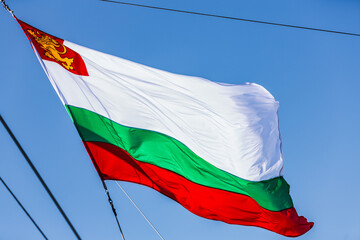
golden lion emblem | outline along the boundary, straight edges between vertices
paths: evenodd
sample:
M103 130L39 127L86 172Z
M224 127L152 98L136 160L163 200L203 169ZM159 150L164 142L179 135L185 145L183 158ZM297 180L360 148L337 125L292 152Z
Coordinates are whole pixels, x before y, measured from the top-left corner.
M34 31L32 30L27 30L27 32L33 36L36 42L40 44L41 48L45 50L45 56L49 57L49 58L58 61L56 62L61 62L62 66L69 70L73 70L74 69L72 65L74 58L60 57L67 52L67 48L63 45L59 43L54 39L48 36L43 34L39 37L38 36L39 33L38 30L36 35ZM61 46L63 47L63 51L61 52L56 49L56 48L60 47Z

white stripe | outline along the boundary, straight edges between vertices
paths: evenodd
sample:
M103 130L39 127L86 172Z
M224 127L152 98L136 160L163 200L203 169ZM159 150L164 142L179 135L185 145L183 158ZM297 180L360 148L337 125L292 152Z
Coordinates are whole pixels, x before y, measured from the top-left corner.
M149 67L99 52L65 41L64 44L80 54L85 62L89 76L78 76L69 72L54 62L44 61L51 82L62 100L66 104L90 110L97 113L125 126L151 130L165 134L179 140L199 156L213 165L238 177L252 181L266 180L282 175L282 169L283 165L277 115L278 103L267 90L256 84L231 85L211 82L205 79L174 74Z

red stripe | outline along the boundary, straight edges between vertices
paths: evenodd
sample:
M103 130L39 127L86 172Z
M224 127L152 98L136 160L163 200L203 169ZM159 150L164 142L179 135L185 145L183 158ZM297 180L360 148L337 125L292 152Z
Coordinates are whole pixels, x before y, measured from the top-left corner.
M132 182L144 185L154 189L176 201L193 213L202 217L215 220L219 220L228 223L261 227L283 235L293 237L302 235L312 228L313 223L309 222L303 217L299 217L295 209L292 208L277 212L270 211L263 208L254 200L250 197L240 194L203 186L192 182L173 172L150 164L141 162L134 159L125 151L113 145L107 143L93 142L84 142L86 147L98 168L99 173L103 179L110 180L118 180Z

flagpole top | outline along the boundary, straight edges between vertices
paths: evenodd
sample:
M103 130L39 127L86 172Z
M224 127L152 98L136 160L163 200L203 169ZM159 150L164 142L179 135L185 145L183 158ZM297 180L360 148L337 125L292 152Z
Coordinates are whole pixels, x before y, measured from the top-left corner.
M13 12L15 12L11 10L9 6L5 3L5 0L0 0L1 3L6 10L14 17L15 17Z

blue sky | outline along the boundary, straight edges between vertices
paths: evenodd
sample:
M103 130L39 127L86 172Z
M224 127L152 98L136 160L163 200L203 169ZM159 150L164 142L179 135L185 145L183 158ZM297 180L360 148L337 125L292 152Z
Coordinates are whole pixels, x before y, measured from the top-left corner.
M255 82L267 88L280 103L280 127L283 141L284 175L291 187L291 194L298 213L315 222L315 227L299 239L360 240L360 192L358 187L360 162L360 109L360 64L360 37L354 37L210 18L117 5L95 1L83 1L7 0L18 18L46 32L81 45L170 72L203 77L218 82L234 83ZM1 55L0 74L0 111L20 141L83 239L121 239L119 234L100 181L69 117L45 75L21 29L8 13L1 9L0 14L1 29L0 48ZM250 1L235 0L215 1L193 1L137 0L138 3L231 16L360 33L360 2L356 0ZM233 225L207 220L194 215L175 202L146 187L128 183L121 184L166 239L228 239L287 239L279 235L259 228ZM75 239L64 221L4 129L0 126L0 174L33 216L50 239ZM40 235L5 189L0 184L0 239L42 239ZM113 182L108 182L109 187L127 239L158 239L154 232Z

